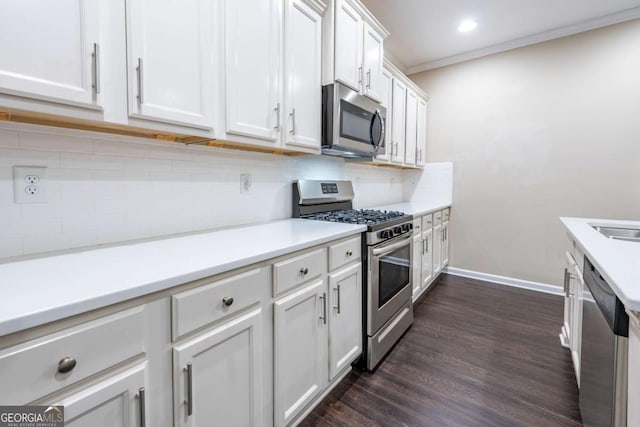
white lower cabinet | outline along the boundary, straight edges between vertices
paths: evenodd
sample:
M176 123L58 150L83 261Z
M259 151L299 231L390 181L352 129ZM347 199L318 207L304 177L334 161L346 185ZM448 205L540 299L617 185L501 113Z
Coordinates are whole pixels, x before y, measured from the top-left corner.
M75 393L60 399L54 398L43 404L64 405L65 426L74 427L142 427L147 425L147 398L154 398L147 394L146 387L147 382L146 361L135 366L113 375L102 381L87 387Z
M433 273L433 249L434 245L433 238L433 230L430 228L422 232L422 244L424 245L424 249L422 255L422 272L421 276L422 280L422 288L425 289L431 284L434 276Z
M444 218L449 218L449 208L444 210L414 218L413 257L412 255L413 274L412 278L413 282L413 301L415 302L429 287L448 263L449 257L449 242L448 238L449 224L448 220L442 223L438 223Z
M442 229L442 225L440 224L433 227L433 237L434 241L433 250L433 267L434 277L441 272L442 268L442 262L441 255L442 253L441 248L442 236L443 238Z
M325 280L317 280L293 293L275 301L274 310L274 381L275 425L280 426L286 425L308 405L324 387L328 381L327 371L328 365L328 305Z
M233 426L254 426L262 424L262 310L258 308L174 347L174 402L175 426L205 426L210 425Z
M441 251L440 256L441 260L440 264L442 269L447 266L449 261L449 221L442 223L441 242Z
M329 380L336 378L362 351L362 267L361 263L357 263L329 276Z
M637 362L640 358L640 313L628 310L629 320L628 369L628 401L627 426L640 426L640 406L636 404L640 399L640 366Z
M580 386L581 337L582 333L582 296L585 286L583 279L582 271L571 252L565 252L566 262L564 273L564 291L565 295L564 314L564 319L561 334L562 344L570 350L577 382Z

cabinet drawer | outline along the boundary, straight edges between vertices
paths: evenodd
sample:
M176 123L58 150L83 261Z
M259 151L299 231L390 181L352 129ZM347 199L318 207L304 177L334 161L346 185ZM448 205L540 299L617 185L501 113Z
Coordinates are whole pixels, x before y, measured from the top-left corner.
M327 266L326 253L326 249L323 248L318 250L291 258L274 264L274 296L293 288L303 283L318 277L326 271Z
M264 267L236 275L176 294L172 298L172 332L174 340L197 329L231 315L261 301L264 289L269 285L269 267Z
M442 221L442 211L438 211L438 212L433 213L433 225L437 225L441 223Z
M413 221L413 234L416 235L417 235L421 234L422 228L422 218L414 218Z
M442 210L442 221L448 221L450 217L450 210L449 208Z
M114 314L0 351L0 376L6 387L0 387L0 404L25 404L45 395L49 394L145 352L144 334L146 321L144 313L144 305ZM74 368L65 372L62 362L66 357L76 361Z
M329 247L329 270L332 271L337 269L353 261L360 260L361 254L361 241L360 237L358 237Z
M422 226L423 230L426 230L432 227L433 225L433 215L431 214L429 214L422 217Z

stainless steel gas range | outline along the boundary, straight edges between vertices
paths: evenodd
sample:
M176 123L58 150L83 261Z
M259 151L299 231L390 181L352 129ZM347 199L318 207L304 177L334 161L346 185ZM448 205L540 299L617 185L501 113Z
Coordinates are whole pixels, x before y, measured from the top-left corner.
M364 347L362 365L372 371L413 322L411 271L412 233L412 216L399 212L391 212L375 210L354 210L352 206L354 195L352 183L348 181L297 180L293 185L293 217L307 219L368 225L362 237L363 271L363 337Z

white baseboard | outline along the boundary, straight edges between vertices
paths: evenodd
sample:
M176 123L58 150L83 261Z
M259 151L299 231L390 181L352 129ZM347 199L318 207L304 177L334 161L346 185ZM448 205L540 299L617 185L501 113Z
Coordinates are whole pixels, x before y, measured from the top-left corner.
M564 295L563 290L561 287L543 283L524 280L508 277L473 271L452 267L445 267L444 272L448 274L476 279L480 280L524 289L561 296Z

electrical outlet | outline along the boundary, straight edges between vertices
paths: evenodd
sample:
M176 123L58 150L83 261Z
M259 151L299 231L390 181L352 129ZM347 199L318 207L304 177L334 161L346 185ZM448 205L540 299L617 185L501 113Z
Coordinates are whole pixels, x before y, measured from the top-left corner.
M16 203L47 203L46 184L47 167L18 166L14 166L14 199Z
M240 193L243 194L247 194L251 192L252 184L252 176L249 174L241 174L240 177Z

